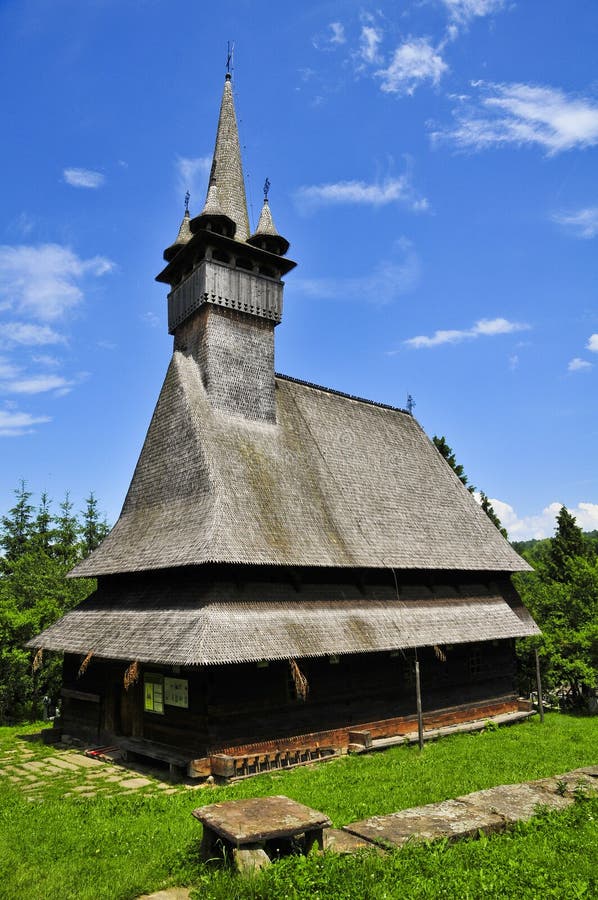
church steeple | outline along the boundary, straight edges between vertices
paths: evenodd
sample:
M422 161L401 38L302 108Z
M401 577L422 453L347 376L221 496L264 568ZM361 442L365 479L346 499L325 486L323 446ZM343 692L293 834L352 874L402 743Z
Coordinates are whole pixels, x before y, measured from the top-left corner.
M296 265L284 256L290 244L276 231L265 192L265 202L256 231L250 234L238 132L230 76L227 72L221 103L212 165L205 205L201 213L190 220L187 211L176 241L164 253L167 265L156 279L170 285L168 300L168 328L174 339L174 351L194 358L198 367L202 384L213 407L224 412L274 424L276 420L274 365L274 330L282 316L283 286L282 277Z
M241 242L247 240L250 232L239 138L232 90L230 73L227 72L223 92L206 202L201 216L224 215L234 223L234 237Z

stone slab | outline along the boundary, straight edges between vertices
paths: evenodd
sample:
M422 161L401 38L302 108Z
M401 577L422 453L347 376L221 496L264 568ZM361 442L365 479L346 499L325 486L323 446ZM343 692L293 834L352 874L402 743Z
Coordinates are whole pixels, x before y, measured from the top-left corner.
M598 790L598 779L578 770L572 772L545 778L539 779L529 782L530 786L537 787L538 789L547 791L552 794L557 794L563 796L574 794L576 790L581 789L590 793Z
M291 837L303 832L326 828L331 825L330 819L322 813L297 802L285 796L274 796L216 803L193 810L192 815L214 832L237 846L266 840L278 837Z
M77 766L61 758L55 757L49 757L48 762L57 767L61 769L73 771L77 771Z
M383 852L379 846L372 843L345 830L331 828L324 831L324 850L328 852L333 852L343 854L357 852L364 849L368 849L377 852Z
M152 783L151 780L144 777L135 777L124 780L120 782L120 786L124 788L131 789L136 789L144 787L149 785Z
M565 809L573 803L573 799L554 794L540 788L527 783L522 784L504 785L476 792L457 798L461 803L465 804L475 812L481 810L488 810L498 815L508 824L513 824L518 821L527 821L538 812L539 807L546 806L552 809Z
M363 821L349 824L343 828L350 833L383 846L401 847L409 841L428 841L447 837L450 841L478 835L480 831L487 833L501 830L504 826L503 819L488 808L472 808L458 800L448 800L438 803L409 809L385 816L375 816Z
M190 889L182 887L175 887L144 895L138 898L138 900L189 900L190 894Z

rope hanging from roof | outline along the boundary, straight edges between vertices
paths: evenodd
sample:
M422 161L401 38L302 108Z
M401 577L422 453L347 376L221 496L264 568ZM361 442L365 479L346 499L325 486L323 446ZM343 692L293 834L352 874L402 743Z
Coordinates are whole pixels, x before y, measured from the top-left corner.
M43 648L39 648L36 653L33 659L32 666L32 672L35 673L41 668L43 661Z
M131 686L137 683L139 676L139 661L135 659L128 667L125 672L123 681L125 690L128 691Z
M82 661L77 674L77 678L82 677L86 672L90 662L93 656L93 651L90 651L85 657Z
M304 674L301 671L295 660L289 660L289 664L295 688L296 698L301 701L305 702L307 698L309 690L309 686L308 681Z

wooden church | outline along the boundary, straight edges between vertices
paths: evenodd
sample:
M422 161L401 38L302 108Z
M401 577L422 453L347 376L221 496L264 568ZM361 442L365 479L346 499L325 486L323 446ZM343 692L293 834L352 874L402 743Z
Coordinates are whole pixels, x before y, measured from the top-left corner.
M296 264L285 256L290 245L277 231L266 198L255 233L250 231L231 79L226 75L206 203L200 216L185 216L157 280L168 285L168 328L174 339L173 354L120 517L103 544L74 570L73 577L97 577L97 591L28 645L65 653L61 725L63 732L94 744L115 743L138 753L186 766L191 775L238 774L345 750L348 746L414 731L416 712L415 663L417 659L425 728L518 711L514 639L539 632L511 584L510 573L528 569L458 479L410 413L274 373L274 334L283 314L283 278Z

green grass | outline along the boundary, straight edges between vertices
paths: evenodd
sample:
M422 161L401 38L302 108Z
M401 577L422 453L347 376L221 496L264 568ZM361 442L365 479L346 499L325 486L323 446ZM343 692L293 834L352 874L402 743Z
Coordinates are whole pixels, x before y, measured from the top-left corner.
M497 893L495 870L514 885L521 879L520 896L541 896L542 878L549 887L543 896L592 896L582 892L590 877L584 863L592 839L596 842L596 804L583 804L557 817L548 817L510 835L450 847L412 848L387 857L294 859L275 864L255 885L203 867L196 859L201 828L189 813L196 806L229 799L282 793L328 814L336 826L369 816L440 800L503 783L516 782L559 773L596 762L596 719L550 714L542 727L537 718L510 728L456 736L427 744L422 754L414 747L399 747L365 756L351 757L278 775L263 775L228 787L180 792L166 797L137 794L88 799L61 798L56 779L42 802L30 802L19 788L0 778L0 897L88 900L126 900L169 884L196 884L202 897L316 897L440 897L517 896ZM25 728L0 729L0 751L17 747ZM567 894L550 893L553 877L566 870L567 884L580 885ZM52 754L53 748L29 744L40 755ZM575 823L574 847L567 844Z

